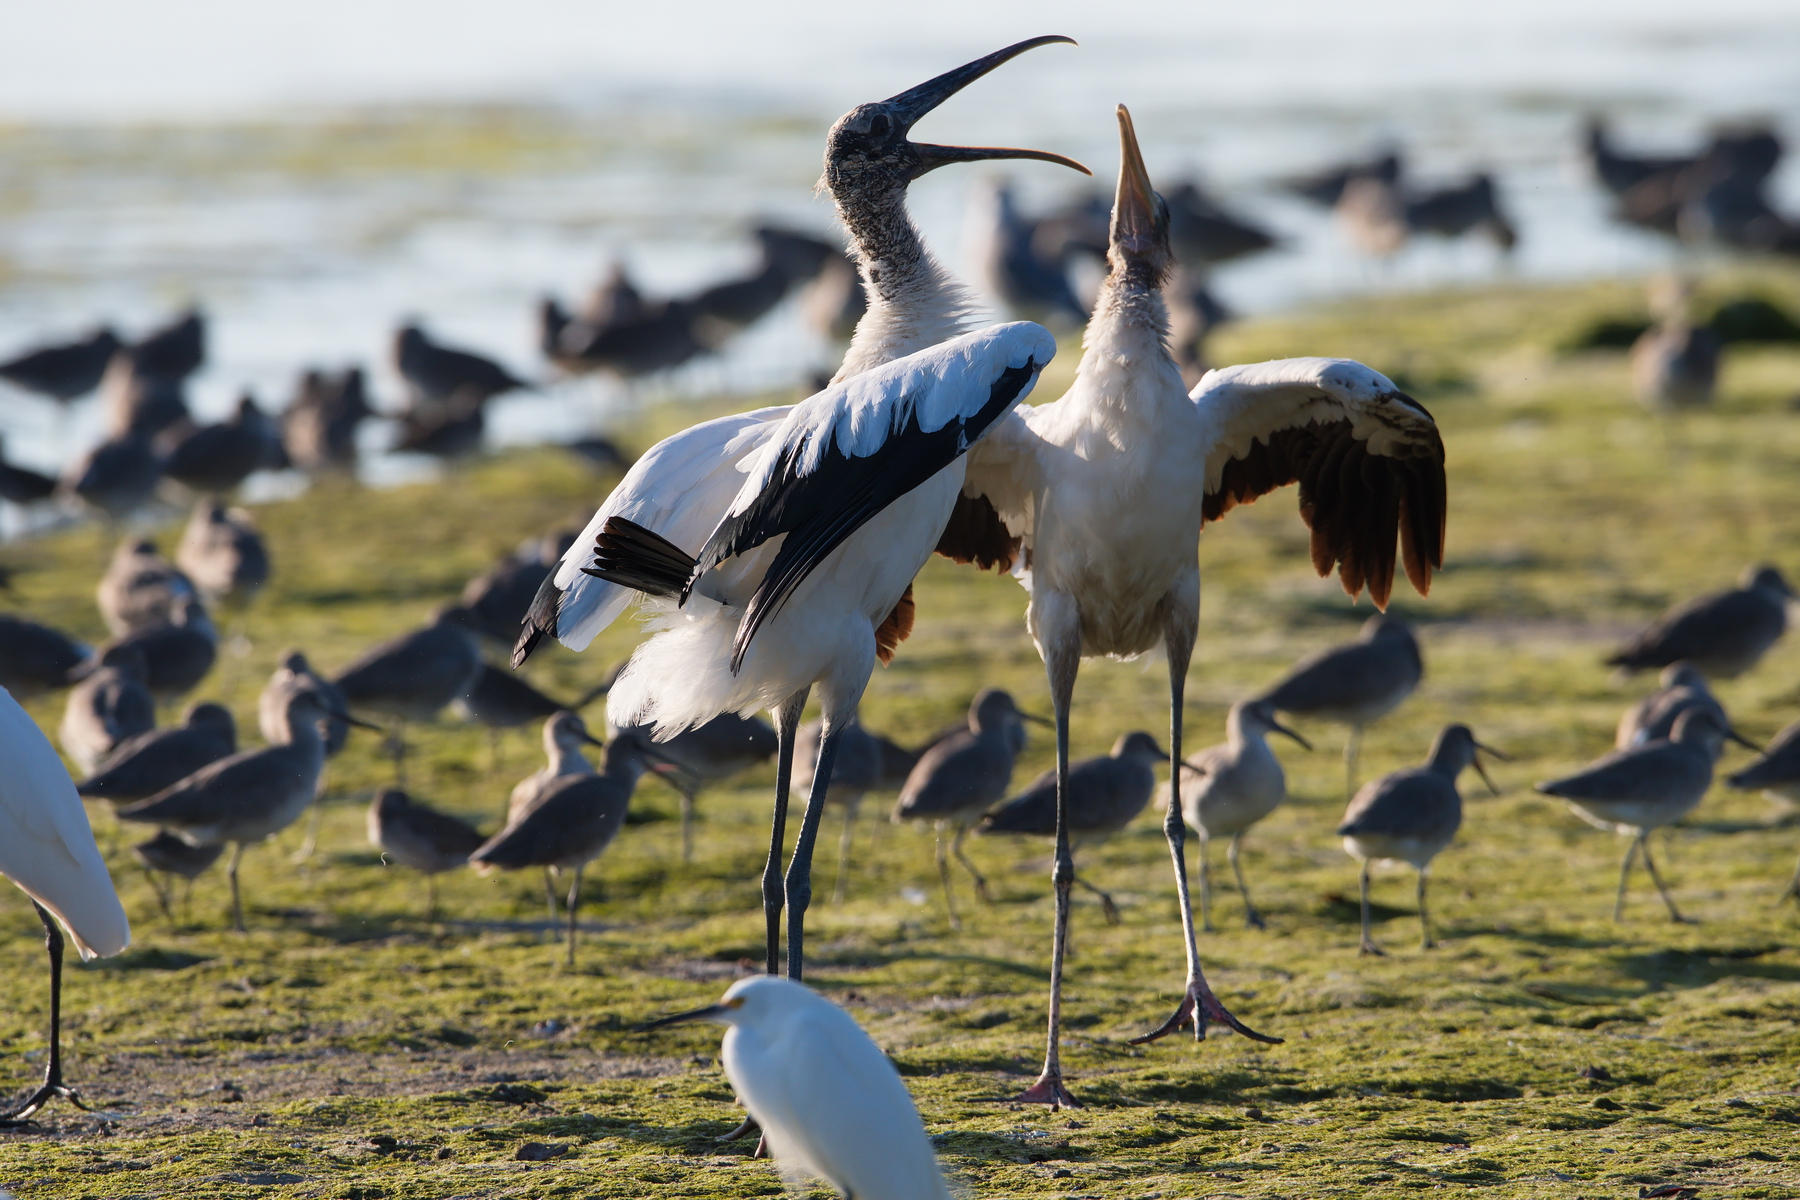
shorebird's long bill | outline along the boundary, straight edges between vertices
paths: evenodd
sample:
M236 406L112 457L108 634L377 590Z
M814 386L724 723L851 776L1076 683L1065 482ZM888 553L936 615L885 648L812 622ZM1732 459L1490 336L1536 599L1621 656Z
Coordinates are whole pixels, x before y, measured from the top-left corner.
M1314 747L1309 741L1296 731L1272 719L1269 723L1271 731L1280 733L1293 740L1309 752L1313 751Z
M1725 735L1728 739L1749 749L1759 754L1764 753L1764 748L1750 740L1733 728L1726 728Z
M1497 797L1501 795L1501 791L1492 780L1479 758L1474 758L1473 766L1493 795ZM1477 749L1486 749L1478 744ZM1504 757L1495 753L1496 758ZM1487 753L1494 754L1491 750Z
M1156 197L1138 143L1129 110L1122 103L1117 109L1121 142L1121 166L1112 221L1111 240L1113 247L1129 253L1148 254L1156 245Z
M1059 43L1076 44L1073 39L1060 35L1048 35L1022 41L954 69L888 99L884 103L893 110L904 135L920 119L971 83L1026 51L1040 46ZM1089 174L1089 170L1077 161L1049 152L1009 147L971 147L913 143L922 163L914 176L953 163L1001 159L1030 159L1055 163Z
M329 715L333 718L355 727L377 732L385 732L382 727L376 724L356 718L344 712L329 711Z
M1015 710L1015 714L1022 720L1043 726L1054 728L1055 723L1053 719L1042 715Z

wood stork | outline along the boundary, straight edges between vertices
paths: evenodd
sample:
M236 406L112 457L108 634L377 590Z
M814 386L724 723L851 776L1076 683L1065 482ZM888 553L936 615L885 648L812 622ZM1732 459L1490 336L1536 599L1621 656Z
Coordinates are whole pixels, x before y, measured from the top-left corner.
M1057 724L1058 830L1053 876L1056 898L1047 1055L1043 1074L1022 1098L1061 1106L1075 1103L1062 1081L1058 1047L1063 952L1073 877L1067 813L1069 714L1079 662L1086 656L1129 658L1163 645L1171 668L1171 757L1180 761L1183 690L1199 617L1198 540L1203 522L1289 482L1300 482L1300 511L1312 528L1311 558L1322 575L1335 567L1351 596L1366 588L1384 606L1392 586L1397 538L1408 575L1422 593L1441 560L1445 503L1442 443L1431 416L1389 380L1357 362L1329 359L1295 359L1211 371L1188 396L1166 343L1166 315L1160 288L1172 264L1167 208L1153 191L1127 110L1119 107L1122 163L1109 239L1109 273L1098 296L1076 382L1060 401L1010 414L970 455L963 496L938 549L955 559L1010 566L1031 593L1026 623L1047 666ZM1140 1041L1157 1039L1192 1021L1199 1039L1210 1019L1264 1041L1225 1010L1204 979L1198 959L1183 852L1181 773L1177 771L1164 827L1173 860L1188 963L1185 994L1173 1017Z
M60 994L65 928L83 959L120 954L130 942L130 927L73 783L42 731L11 695L0 688L0 750L8 767L0 776L0 871L31 898L45 930L50 967L50 1019L49 1058L42 1084L24 1102L0 1113L0 1128L22 1123L50 1100L59 1096L80 1105L78 1095L63 1081L60 1051Z
M793 408L770 408L708 422L663 441L635 464L537 595L514 650L515 668L547 632L578 651L621 612L636 590L666 606L664 633L636 658L631 685L613 693L608 718L616 727L651 720L663 738L728 711L773 708L780 747L770 857L762 879L770 973L776 971L782 908L791 904L789 970L798 977L804 956L799 931L810 892L810 860L840 730L853 717L875 658L887 659L912 626L910 582L948 519L962 475L960 455L1029 390L1056 348L1047 330L1021 322L959 337L974 304L925 249L905 209L910 181L948 163L1027 157L1087 170L1062 156L1034 150L913 143L908 134L917 121L970 83L1030 48L1071 39L1050 35L1016 43L883 101L862 104L839 120L828 135L824 178L853 241L870 303L832 387ZM807 810L786 877L779 871L798 717L815 682L826 702L825 729ZM606 567L597 566L600 535L608 537ZM766 620L772 626L757 648L750 642ZM681 548L706 543L698 560Z

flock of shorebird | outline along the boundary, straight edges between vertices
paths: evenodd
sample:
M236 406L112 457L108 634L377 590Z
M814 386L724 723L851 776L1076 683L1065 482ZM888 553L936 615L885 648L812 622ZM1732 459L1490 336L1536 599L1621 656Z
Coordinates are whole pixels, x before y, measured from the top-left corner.
M1116 921L1114 899L1075 872L1075 848L1123 829L1160 792L1178 902L1187 972L1174 1013L1136 1042L1218 1022L1266 1043L1222 1005L1202 973L1184 854L1188 826L1201 836L1201 927L1212 929L1211 839L1224 838L1248 924L1261 927L1238 857L1242 836L1286 799L1285 778L1266 735L1304 740L1280 715L1345 724L1349 806L1336 833L1362 866L1363 950L1370 953L1369 862L1414 864L1425 945L1427 869L1461 824L1457 776L1492 751L1460 723L1444 727L1424 764L1354 787L1361 733L1412 695L1425 669L1414 632L1384 615L1230 711L1227 743L1183 754L1183 695L1198 620L1200 527L1273 490L1296 482L1315 567L1385 608L1398 568L1422 594L1441 565L1446 512L1443 444L1431 415L1381 374L1347 359L1295 359L1210 371L1190 386L1169 346L1164 289L1176 272L1175 208L1153 190L1129 113L1117 111L1122 161L1103 246L1106 265L1073 387L1051 404L1023 405L1057 344L1029 321L970 329L970 298L924 247L906 209L909 183L944 164L1019 158L1087 170L1052 152L914 142L913 125L964 87L1049 37L1024 41L844 116L827 136L824 183L853 242L867 302L837 377L804 402L704 422L639 457L581 533L529 542L415 631L374 647L327 679L291 651L259 697L263 748L239 749L230 711L199 703L178 728L155 728L157 707L190 693L215 665L220 638L209 612L240 609L270 577L270 553L247 516L211 498L198 505L173 564L141 538L123 542L97 591L113 639L93 650L25 618L0 618L0 682L15 694L70 687L60 741L87 779L76 788L44 735L9 695L0 707L0 735L15 769L0 781L0 868L35 899L50 940L53 1034L64 925L84 955L118 953L130 935L78 797L110 801L120 819L158 831L134 851L149 870L193 879L228 848L234 921L245 926L237 872L243 849L315 812L326 762L370 716L386 719L397 781L369 805L369 837L393 860L432 876L452 868L543 869L553 926L558 913L551 871L568 871L566 955L574 962L582 871L618 836L640 777L654 772L682 794L682 854L690 854L694 800L705 786L775 757L776 795L763 893L768 975L802 976L814 849L827 805L845 809L837 891L841 896L857 807L869 792L898 788L894 820L933 821L947 914L956 925L950 857L988 891L963 849L968 832L1053 837L1055 903L1046 1058L1025 1100L1074 1106L1060 1063L1061 992L1073 887L1085 887ZM1646 835L1697 805L1732 727L1705 681L1748 670L1784 631L1789 585L1764 567L1740 587L1680 607L1616 656L1622 670L1667 667L1663 689L1627 714L1617 753L1541 788L1598 825L1627 831L1659 886ZM1046 664L1053 714L1040 717L993 688L975 696L965 718L923 747L905 748L862 727L858 710L874 664L891 658L914 626L912 579L934 553L1014 577L1028 592L1027 627ZM844 1094L827 1055L747 1051L757 1032L824 1037L831 1017L793 1024L807 993L741 984L702 1016L729 1022L726 1066L775 1150L861 1197L893 1194L809 1146L836 1111L760 1102L775 1082L816 1097ZM454 706L493 729L542 720L546 765L513 788L502 829L489 837L405 792L405 728ZM1169 748L1142 730L1122 734L1108 755L1071 763L1068 734L1081 660L1160 649L1169 659ZM484 661L483 640L509 644L515 668L548 636L580 651L633 602L650 611L654 632L621 668L580 700L557 701ZM472 365L442 358L411 329L398 347L450 412L466 405ZM1800 724L1733 783L1800 794ZM1056 766L1008 800L1026 722L1054 727ZM142 383L162 359L140 347L128 358L139 411L180 396ZM209 492L241 482L194 450L184 479ZM42 1089L1 1120L20 1121L66 1088L54 1049ZM575 710L605 694L610 738L597 738ZM796 783L807 798L786 870L788 798ZM558 313L561 353L592 332ZM764 297L794 275L791 263L747 291ZM769 238L770 262L805 256ZM823 717L800 724L815 688ZM286 442L260 428L259 454Z

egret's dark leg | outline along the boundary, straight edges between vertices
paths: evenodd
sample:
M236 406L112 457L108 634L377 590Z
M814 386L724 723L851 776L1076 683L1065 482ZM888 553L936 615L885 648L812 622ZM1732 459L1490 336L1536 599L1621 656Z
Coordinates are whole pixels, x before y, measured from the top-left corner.
M1361 936L1360 953L1364 955L1383 956L1385 952L1373 941L1371 933L1370 894L1370 864L1366 859L1362 865L1360 883L1361 913Z
M60 1052L60 996L64 938L54 920L44 908L33 902L46 933L46 947L50 962L50 1032L49 1059L42 1084L23 1103L0 1115L0 1129L27 1123L32 1115L51 1099L61 1097L84 1109L75 1090L63 1083Z
M568 918L566 963L572 969L575 964L575 948L577 933L577 916L583 867L579 865L572 872L572 880L567 897Z
M1645 831L1641 831L1630 843L1621 867L1612 919L1616 923L1622 919L1622 911L1630 870L1641 845L1647 848Z
M1205 980L1199 959L1184 852L1186 826L1181 801L1182 736L1185 682L1196 636L1198 615L1198 582L1195 578L1192 602L1184 602L1174 589L1165 602L1164 639L1170 670L1170 756L1175 768L1171 773L1171 797L1163 826L1171 854L1187 962L1187 977L1182 1001L1167 1021L1150 1033L1131 1040L1131 1044L1142 1044L1168 1035L1191 1023L1197 1040L1204 1040L1208 1021L1221 1024L1250 1039L1276 1045L1283 1040L1259 1033L1249 1028L1227 1010ZM1066 774L1066 760L1059 766Z
M1228 856L1245 908L1245 920L1247 928L1266 929L1266 923L1252 903L1239 861L1242 832L1233 835L1229 845Z
M963 846L970 827L965 823L959 823L951 845L952 854L971 876L978 897L984 904L993 904L986 879L976 868L966 855Z
M1426 902L1427 898L1428 866L1418 868L1417 893L1417 900L1422 932L1421 949L1434 949L1435 943L1432 937Z
M855 823L862 796L859 794L852 797L846 802L844 823L840 838L838 862L831 902L835 905L842 904L845 898L849 862Z
M228 864L227 872L231 891L234 926L239 933L247 932L244 919L238 877L238 868L244 848L244 843L233 843L233 849Z
M935 858L945 898L950 925L954 929L961 930L961 923L954 906L953 893L945 835L946 820L935 821Z
M546 902L548 913L548 926L554 940L557 934L558 924L558 913L551 867L545 866L542 870Z
M1201 839L1198 853L1202 923L1202 930L1209 933L1216 932L1210 916L1211 902L1210 859L1210 839ZM1178 776L1181 772L1177 770L1173 773Z
M814 768L813 783L785 880L788 935L788 976L796 981L802 979L804 956L804 916L810 904L812 892L810 877L814 849L843 727L835 724L828 711L823 722L818 759Z
M684 787L680 789L681 851L683 863L692 861L692 830L695 796L692 788Z
M1669 892L1659 874L1653 860L1647 836L1642 839L1642 851L1644 863L1668 910L1672 921L1676 923L1690 923L1679 912Z
M762 889L766 927L766 972L772 975L779 973L780 925L785 896L781 868L781 857L784 846L788 799L791 786L795 735L810 687L789 698L774 713L778 739L777 772L774 813L772 818L770 849L762 879Z
M1074 875L1066 817L1070 712L1080 656L1079 625L1062 639L1045 639L1042 644L1053 704L1056 744L1056 830L1052 879L1055 904L1046 1059L1038 1080L1019 1097L1021 1101L1051 1104L1052 1108L1081 1107L1064 1084L1060 1064L1061 991L1070 911L1070 896Z

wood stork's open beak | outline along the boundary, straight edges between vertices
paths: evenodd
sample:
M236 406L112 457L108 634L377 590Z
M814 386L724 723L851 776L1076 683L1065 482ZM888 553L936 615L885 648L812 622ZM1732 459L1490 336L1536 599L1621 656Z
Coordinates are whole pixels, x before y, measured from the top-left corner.
M1028 50L1045 45L1057 43L1078 44L1071 38L1059 35L1048 35L1022 41L951 70L888 99L884 104L890 108L903 136L920 119L972 82ZM951 146L921 143L911 143L920 160L911 177L916 178L940 166L956 163L998 159L1032 159L1060 164L1090 175L1091 171L1075 160L1049 152L1016 148Z
M1129 255L1149 255L1157 249L1160 239L1158 228L1158 202L1139 147L1131 117L1127 108L1122 103L1117 110L1121 141L1121 166L1113 214L1110 240L1113 247Z

